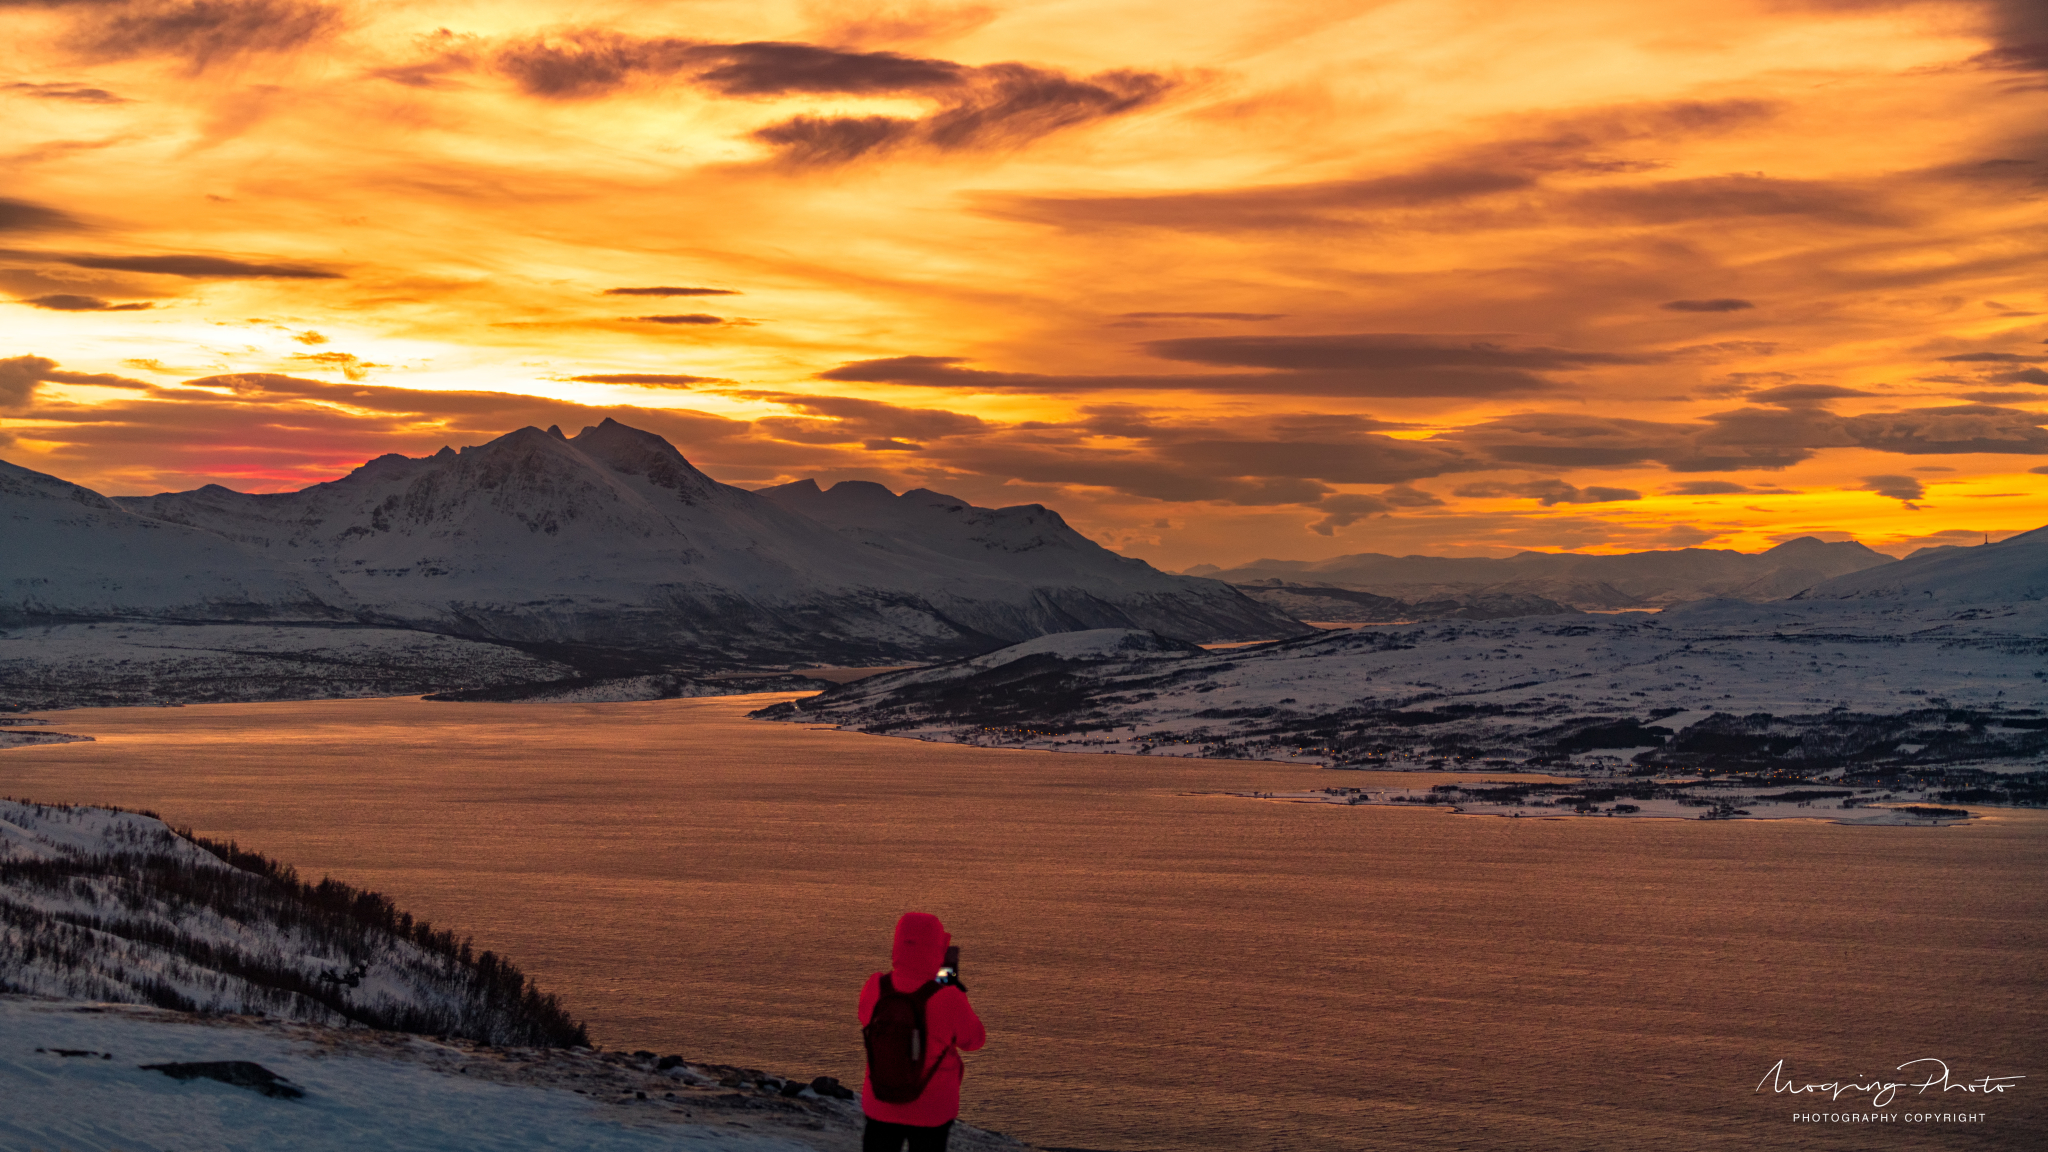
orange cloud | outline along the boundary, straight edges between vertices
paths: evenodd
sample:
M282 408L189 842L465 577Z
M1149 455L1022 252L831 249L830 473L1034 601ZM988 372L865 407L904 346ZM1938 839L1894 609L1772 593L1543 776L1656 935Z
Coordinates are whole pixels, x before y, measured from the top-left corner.
M2038 189L2048 180L2048 18L2029 0L1759 0L1499 6L1483 21L1424 4L1319 10L1222 0L1187 21L1135 9L806 7L801 20L733 0L592 14L560 3L376 6L317 0L111 0L0 5L17 73L0 90L11 128L0 246L0 332L0 449L11 460L121 493L217 481L268 489L324 479L373 455L474 442L522 424L580 426L608 416L667 435L718 478L759 486L809 476L939 488L985 503L1052 502L1078 525L1170 565L1370 550L1497 553L1527 547L1763 546L1786 533L1847 532L1883 545L2048 522L2048 240ZM132 381L131 365L182 385Z

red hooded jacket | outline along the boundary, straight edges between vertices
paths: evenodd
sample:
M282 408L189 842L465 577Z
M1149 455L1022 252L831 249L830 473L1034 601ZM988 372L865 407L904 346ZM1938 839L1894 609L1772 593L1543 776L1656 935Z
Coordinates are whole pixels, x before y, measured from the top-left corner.
M949 985L932 996L926 1006L927 1053L935 1053L937 1068L922 1094L907 1105L878 1101L864 1073L862 1096L863 1113L876 1120L932 1128L958 1117L963 1064L956 1051L975 1051L985 1046L986 1032L963 990ZM911 993L933 979L942 965L950 937L937 917L921 912L904 913L896 925L892 955L891 985L898 991ZM882 973L876 972L867 981L859 997L858 1019L865 1028L879 999Z

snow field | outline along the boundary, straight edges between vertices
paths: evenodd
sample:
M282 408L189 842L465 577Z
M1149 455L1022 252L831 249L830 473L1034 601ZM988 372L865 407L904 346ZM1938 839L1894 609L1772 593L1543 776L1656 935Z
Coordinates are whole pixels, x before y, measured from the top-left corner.
M0 996L0 1148L76 1152L135 1152L139 1149L244 1152L416 1152L537 1152L550 1149L625 1152L660 1149L693 1152L800 1152L828 1145L718 1124L687 1124L660 1103L604 1104L569 1090L503 1083L442 1071L417 1061L353 1050L316 1030L190 1023L153 1010ZM278 1099L204 1078L180 1082L139 1064L233 1060L253 1061L305 1091L301 1099ZM52 1049L108 1053L114 1058L57 1055Z

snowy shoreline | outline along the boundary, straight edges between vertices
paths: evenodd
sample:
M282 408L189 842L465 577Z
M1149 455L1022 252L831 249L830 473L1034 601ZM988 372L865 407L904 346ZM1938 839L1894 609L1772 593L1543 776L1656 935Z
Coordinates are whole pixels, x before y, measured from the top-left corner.
M1867 827L1951 827L1982 818L1983 814L1959 807L1909 803L1876 790L1820 789L1787 791L1793 795L1737 795L1707 782L1659 781L1635 785L1635 792L1658 791L1664 795L1631 795L1629 782L1561 781L1548 778L1540 782L1487 780L1468 787L1451 783L1425 789L1334 787L1300 791L1192 793L1282 803L1442 810L1454 815L1530 819L1797 820Z

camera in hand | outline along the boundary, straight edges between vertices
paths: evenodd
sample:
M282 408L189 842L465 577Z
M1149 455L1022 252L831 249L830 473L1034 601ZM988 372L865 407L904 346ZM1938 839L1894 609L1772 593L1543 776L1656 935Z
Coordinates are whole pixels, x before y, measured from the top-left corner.
M942 986L961 986L959 978L960 950L959 946L953 945L947 948L943 964L936 977L936 982Z

